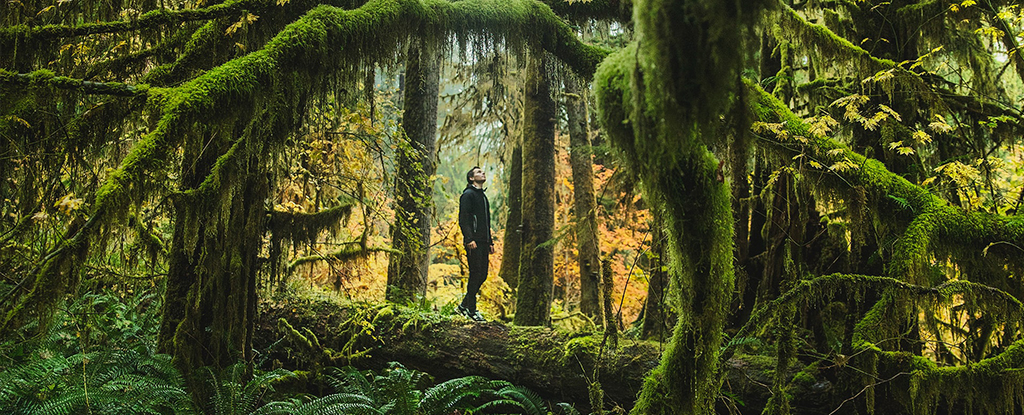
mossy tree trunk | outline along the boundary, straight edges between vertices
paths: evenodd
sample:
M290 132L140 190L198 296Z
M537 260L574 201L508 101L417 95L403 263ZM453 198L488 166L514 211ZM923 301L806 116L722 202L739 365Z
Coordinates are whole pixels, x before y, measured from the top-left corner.
M530 213L522 215L522 238L516 308L514 324L528 326L542 326L550 324L550 317L554 272L554 249L550 241L553 235L554 211L555 143L554 139L556 108L550 93L549 69L543 51L534 48L529 54L527 66L527 81L524 102L522 198L522 211Z
M591 144L589 134L586 97L587 91L582 87L578 78L570 74L564 81L567 93L566 108L570 141L570 162L572 171L575 220L575 229L578 245L578 265L580 281L580 310L594 321L602 317L601 289L601 267L595 192L593 182L593 165Z
M679 311L679 320L658 368L648 377L632 414L711 414L720 389L719 362L723 330L733 286L733 222L729 190L720 174L718 161L708 148L708 143L721 144L724 136L719 119L729 106L729 95L722 92L737 89L744 28L759 13L760 3L648 0L635 3L636 42L606 59L599 68L596 79L602 124L615 146L621 150L626 165L641 178L645 199L664 216L669 246L670 291Z
M515 138L509 169L507 204L509 210L506 218L505 233L502 239L503 252L502 256L503 260L500 267L499 276L510 287L514 289L518 288L519 274L519 259L521 254L522 238L522 222L523 218L522 199L523 151L521 142Z
M396 156L397 167L395 217L392 229L392 245L402 254L390 256L388 265L386 298L390 301L401 302L413 301L424 296L426 291L429 261L430 229L430 210L432 206L432 183L429 178L436 172L435 158L440 55L422 41L416 41L409 47L405 78L403 127L405 134L401 137Z

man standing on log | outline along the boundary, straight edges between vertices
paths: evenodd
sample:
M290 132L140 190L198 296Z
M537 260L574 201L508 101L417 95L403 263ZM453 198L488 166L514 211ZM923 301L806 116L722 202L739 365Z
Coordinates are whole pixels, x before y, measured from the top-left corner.
M489 204L482 185L486 182L486 175L480 167L474 166L467 174L467 186L460 198L459 209L459 225L463 233L469 271L469 276L466 294L462 302L456 309L458 313L478 322L486 321L477 309L476 298L479 291L488 274L489 254L494 251L490 225Z

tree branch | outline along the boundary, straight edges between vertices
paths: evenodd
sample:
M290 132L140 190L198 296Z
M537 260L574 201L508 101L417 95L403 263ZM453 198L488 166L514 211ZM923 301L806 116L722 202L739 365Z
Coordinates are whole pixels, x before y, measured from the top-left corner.
M0 89L5 89L14 86L25 88L34 88L45 87L68 90L77 90L87 94L107 95L133 97L140 96L144 97L148 94L149 86L144 84L140 85L132 85L114 82L95 82L61 76L57 76L49 70L40 70L25 74L16 73L0 69Z

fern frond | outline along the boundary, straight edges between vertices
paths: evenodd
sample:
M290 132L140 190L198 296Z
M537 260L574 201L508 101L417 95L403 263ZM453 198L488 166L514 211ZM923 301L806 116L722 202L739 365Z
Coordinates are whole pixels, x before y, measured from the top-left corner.
M561 410L563 415L580 415L580 412L574 407L570 404L562 402L555 405Z
M515 400L520 403L526 414L533 415L547 415L547 410L546 405L540 397L530 390L523 387L513 386L507 386L497 391L497 395L503 398Z
M490 391L488 379L477 376L467 376L446 381L432 387L426 391L420 404L421 410L428 414L447 414L456 409L463 409L471 407L471 401L479 396L483 391Z

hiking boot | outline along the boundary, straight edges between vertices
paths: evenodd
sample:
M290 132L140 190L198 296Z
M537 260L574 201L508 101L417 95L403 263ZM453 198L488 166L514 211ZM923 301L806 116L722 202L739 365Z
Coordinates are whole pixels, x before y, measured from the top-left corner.
M461 305L458 305L455 310L457 314L466 317L470 319L474 319L474 312L472 312L467 308Z
M476 311L469 317L473 320L477 322L485 322L487 321L479 311Z

